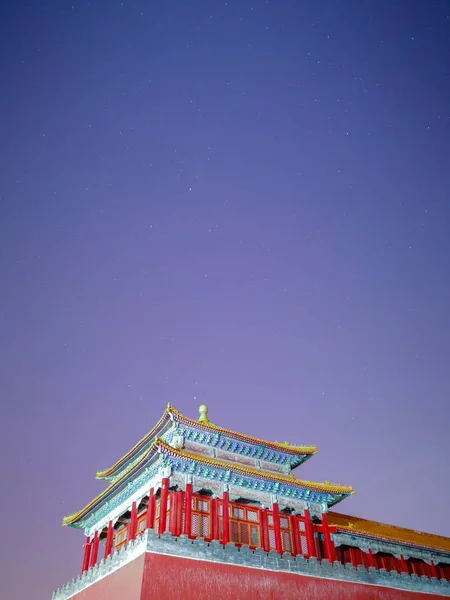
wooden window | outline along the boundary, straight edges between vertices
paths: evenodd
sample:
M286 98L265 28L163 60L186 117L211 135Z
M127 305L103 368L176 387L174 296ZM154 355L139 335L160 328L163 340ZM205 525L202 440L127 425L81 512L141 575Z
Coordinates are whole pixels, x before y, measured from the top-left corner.
M260 518L260 509L230 502L229 509L230 541L238 545L246 545L255 548L261 545Z
M127 536L128 528L129 527L125 526L116 531L115 537L115 541L114 546L116 550L123 546L126 542L127 540Z
M197 495L193 495L191 503L191 532L192 536L202 537L210 541L212 532L211 525L211 498Z

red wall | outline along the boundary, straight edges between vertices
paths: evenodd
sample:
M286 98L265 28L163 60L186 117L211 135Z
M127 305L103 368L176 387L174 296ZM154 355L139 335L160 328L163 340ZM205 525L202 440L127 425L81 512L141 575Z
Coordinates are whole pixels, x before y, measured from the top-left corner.
M223 600L297 600L304 598L310 600L342 600L346 598L357 600L435 600L442 596L402 591L380 587L307 577L296 574L275 572L223 564L191 560L163 555L148 553L146 556L141 600L152 600L156 597L160 600L198 600L206 598L219 598Z
M308 577L295 574L267 571L231 565L194 560L157 554L148 553L143 555L76 595L73 600L156 600L199 600L207 598L218 598L224 600L300 600L304 598L310 600L342 600L348 598L352 600L436 600L442 596L402 591L374 586Z
M75 596L74 600L141 600L142 581L145 555L141 555L133 561L125 565L113 573L90 586Z

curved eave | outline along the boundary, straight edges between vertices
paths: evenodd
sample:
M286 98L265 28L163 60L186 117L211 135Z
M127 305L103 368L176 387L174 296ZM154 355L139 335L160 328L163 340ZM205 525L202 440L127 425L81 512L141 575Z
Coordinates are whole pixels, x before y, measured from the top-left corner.
M126 471L116 480L112 483L83 508L76 512L63 518L63 526L68 526L77 527L76 523L81 521L87 515L97 508L101 502L105 500L111 492L121 489L121 486L127 482L129 478L133 475L148 461L152 458L152 455L156 454L157 446L156 440L148 450L136 464L132 466Z
M269 448L287 454L289 454L297 459L292 461L292 469L302 464L312 456L318 453L316 446L294 446L287 443L282 444L275 442L271 442L248 436L210 424L202 423L184 416L169 404L168 405L159 421L132 449L109 468L96 473L96 478L101 479L110 480L125 466L127 461L131 460L141 452L146 443L152 442L152 438L156 438L164 424L170 420L174 420L185 425L214 434L222 434L248 443L252 445L257 445Z
M327 493L336 497L328 504L332 506L354 492L352 487L337 484L323 483L297 479L292 477L286 477L238 465L224 461L212 459L173 448L157 437L152 443L148 450L137 463L133 465L82 509L64 518L63 526L81 527L80 522L97 508L113 491L117 491L158 453L168 456L231 471L256 478L283 483L293 487L309 490L313 492Z
M324 483L305 480L301 480L291 477L287 477L270 473L256 469L250 468L220 460L210 458L175 449L169 446L164 442L159 439L158 446L166 453L175 457L201 463L207 465L248 475L269 480L280 482L296 487L318 492L333 494L338 496L349 495L354 493L353 487L338 484Z
M117 461L110 468L96 473L96 479L107 479L114 476L121 467L123 467L127 460L132 459L133 455L138 455L144 445L148 442L152 443L152 438L155 437L161 428L167 421L170 416L170 403L157 423L157 424L126 454Z

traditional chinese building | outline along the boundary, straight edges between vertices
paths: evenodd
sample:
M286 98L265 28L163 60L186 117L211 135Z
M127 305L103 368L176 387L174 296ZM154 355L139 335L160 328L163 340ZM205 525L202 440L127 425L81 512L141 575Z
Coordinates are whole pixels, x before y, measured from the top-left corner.
M107 483L107 488L84 508L64 519L64 524L83 531L85 538L80 575L54 592L52 600L103 600L130 600L210 598L231 599L314 599L369 598L391 600L450 597L450 539L352 517L330 510L354 492L350 486L308 481L297 478L293 471L318 452L314 446L295 446L265 441L218 427L208 420L207 407L202 404L198 421L185 417L169 405L155 427L124 456L108 469L96 474Z

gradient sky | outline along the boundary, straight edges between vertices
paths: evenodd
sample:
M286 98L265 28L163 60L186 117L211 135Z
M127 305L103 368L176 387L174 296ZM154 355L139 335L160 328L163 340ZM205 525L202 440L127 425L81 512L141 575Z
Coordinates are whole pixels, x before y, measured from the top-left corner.
M213 423L266 439L317 445L320 453L296 472L305 478L352 484L358 493L339 507L344 512L448 536L450 380L450 5L448 1L288 0L123 0L3 0L0 9L0 267L1 495L0 596L6 600L49 600L52 590L78 574L82 560L82 532L60 527L62 517L82 507L105 486L93 476L117 460L156 423L169 401L187 416L196 417L199 402L208 403Z

